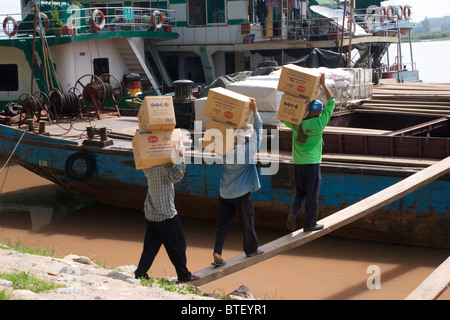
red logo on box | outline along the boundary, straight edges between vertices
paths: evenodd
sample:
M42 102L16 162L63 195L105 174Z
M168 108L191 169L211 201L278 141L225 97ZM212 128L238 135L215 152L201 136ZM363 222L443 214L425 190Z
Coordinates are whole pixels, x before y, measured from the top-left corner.
M305 90L305 87L300 85L301 86L297 86L297 91L302 92L306 91Z
M148 138L148 142L150 143L154 143L158 142L158 137L156 136L149 136Z
M226 111L224 114L226 118L231 119L233 117L233 113L230 111Z

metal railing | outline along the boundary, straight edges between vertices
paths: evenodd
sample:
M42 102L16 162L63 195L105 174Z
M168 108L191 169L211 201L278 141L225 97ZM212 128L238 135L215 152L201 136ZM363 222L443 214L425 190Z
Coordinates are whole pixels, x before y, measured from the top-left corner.
M350 27L347 19L343 25L343 18L316 18L289 20L279 20L259 22L250 24L245 22L242 26L236 40L237 43L242 42L247 43L251 42L266 41L272 39L295 40L315 41L320 40L335 40L344 38L363 36L371 36L375 33L378 35L387 36L397 32L399 28L408 27L412 27L408 22L392 21L379 22L380 16L376 16L372 15L361 15L355 16L355 22L352 26L352 33L349 32Z
M73 29L68 34L75 34L97 32L138 31L160 31L170 32L175 23L174 19L170 16L173 10L169 10L152 8L124 8L126 7L106 8L102 7L82 8L72 5L63 10L53 10L39 11L37 29L39 33L44 30L47 35L53 35L57 29ZM8 37L23 36L33 34L34 17L34 13L31 12L26 15L19 14L0 14L0 38ZM76 32L72 32L75 28Z

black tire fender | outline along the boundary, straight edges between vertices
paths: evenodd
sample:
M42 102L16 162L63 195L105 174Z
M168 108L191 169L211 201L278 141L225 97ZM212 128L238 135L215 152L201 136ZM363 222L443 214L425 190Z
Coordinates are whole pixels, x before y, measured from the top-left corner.
M77 152L70 155L67 159L65 163L65 170L69 178L75 181L84 181L90 178L94 172L96 167L93 159L88 153L84 152Z

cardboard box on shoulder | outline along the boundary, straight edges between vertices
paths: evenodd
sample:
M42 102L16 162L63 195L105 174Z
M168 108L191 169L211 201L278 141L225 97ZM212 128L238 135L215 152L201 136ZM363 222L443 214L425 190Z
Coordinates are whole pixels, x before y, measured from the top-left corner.
M207 99L204 110L204 116L205 116L214 120L231 126L235 128L239 128L248 124L250 120L252 112L250 106L250 99L246 96L224 88L219 87L217 88L213 88L209 90Z
M173 100L172 96L146 96L143 101L139 110L138 115L139 130L142 131L165 130L170 130L175 128L176 124L176 119L174 109Z
M302 67L292 64L288 64L283 66L281 72L278 84L278 90L296 97L298 97L310 100L315 100L319 94L320 88L320 73L317 69L307 68Z
M299 125L302 121L306 114L307 113L310 100L302 98L295 97L288 94L284 94L281 99L277 119Z
M172 151L175 145L179 144L182 138L180 129L175 129L171 130L145 131L136 131L132 141L133 152L136 169L141 170L139 169L149 168L158 165L169 163L173 163L172 158Z
M217 121L211 120L207 122L207 123L203 138L202 148L209 151L221 154L225 154L231 150L235 148L236 139L234 135L235 129L231 126L219 122Z

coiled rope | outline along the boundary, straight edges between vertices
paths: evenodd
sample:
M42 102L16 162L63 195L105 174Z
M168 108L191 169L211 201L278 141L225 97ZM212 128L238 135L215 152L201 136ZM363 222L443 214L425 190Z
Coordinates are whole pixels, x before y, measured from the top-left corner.
M74 115L78 113L80 109L80 106L78 97L75 93L71 91L67 92L62 92L54 88L49 94L49 99L51 108L56 117L59 117L65 115Z

